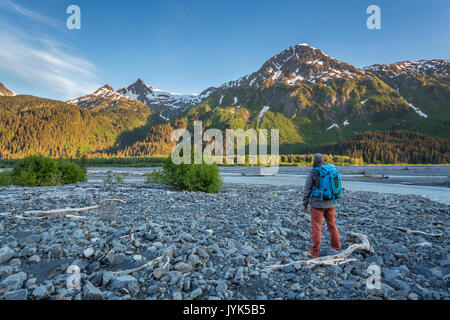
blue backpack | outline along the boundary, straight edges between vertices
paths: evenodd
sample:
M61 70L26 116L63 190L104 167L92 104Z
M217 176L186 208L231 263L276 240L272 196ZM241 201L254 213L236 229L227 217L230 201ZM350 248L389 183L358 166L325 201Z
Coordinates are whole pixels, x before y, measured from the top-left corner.
M327 164L313 169L319 171L320 175L319 182L319 188L313 185L312 197L320 198L322 200L336 200L342 198L342 187L341 176L339 172L336 167L332 164Z

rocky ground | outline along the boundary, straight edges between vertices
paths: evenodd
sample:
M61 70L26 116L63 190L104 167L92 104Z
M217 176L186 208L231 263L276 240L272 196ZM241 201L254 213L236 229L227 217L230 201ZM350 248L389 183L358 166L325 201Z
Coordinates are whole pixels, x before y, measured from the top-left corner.
M355 242L346 232L358 232L366 234L372 247L370 252L356 251L350 257L358 260L341 266L318 266L312 269L298 264L269 272L268 265L305 259L303 253L310 248L309 216L301 211L301 190L296 187L226 185L220 194L205 194L174 191L164 187L139 184L82 184L68 186L39 188L0 187L0 299L305 299L449 299L450 261L448 230L450 207L419 197L357 192L346 192L337 209L337 222L341 235L343 250ZM381 289L367 289L366 282L369 276L367 269L373 263L381 268ZM83 212L43 213L28 211L86 207L99 206ZM330 254L328 233L324 225L322 255ZM409 233L394 228L395 226L441 235L436 237ZM163 255L160 262L136 272L123 272L143 265Z

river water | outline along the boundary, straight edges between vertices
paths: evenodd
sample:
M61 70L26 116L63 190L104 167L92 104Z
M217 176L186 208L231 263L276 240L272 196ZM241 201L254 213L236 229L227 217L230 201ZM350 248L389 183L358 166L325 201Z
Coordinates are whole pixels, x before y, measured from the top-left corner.
M354 166L350 167L339 167L342 177L344 189L352 191L364 191L384 193L420 195L429 199L450 205L450 166L408 166L406 170L404 166ZM262 184L278 186L286 185L303 186L311 167L281 167L278 174L274 176L244 176L240 173L258 173L257 168L239 167L222 167L220 171L225 183ZM145 178L145 173L157 168L88 168L88 182L102 182L109 170L114 174L121 174L129 182L142 182ZM383 175L390 178L384 179L376 179Z

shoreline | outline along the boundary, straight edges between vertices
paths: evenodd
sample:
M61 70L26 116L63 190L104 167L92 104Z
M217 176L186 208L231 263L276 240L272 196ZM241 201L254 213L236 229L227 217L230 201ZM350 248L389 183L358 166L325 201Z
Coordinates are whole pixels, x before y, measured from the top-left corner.
M368 236L371 252L355 251L351 257L357 260L341 266L319 266L313 269L297 265L270 272L266 266L304 259L303 252L308 250L311 243L308 214L301 212L301 187L226 184L218 195L177 191L164 186L127 183L110 185L85 183L75 185L30 188L0 187L0 248L8 247L14 256L0 266L0 299L15 295L31 299L89 299L95 297L114 300L119 299L264 299L449 299L447 287L450 277L450 255L447 248L450 207L423 197L346 191L336 210L337 225L340 231L343 250L354 243L347 232L360 232ZM381 268L382 284L380 289L372 290L366 289L367 267L375 263ZM80 267L80 290L67 288L67 279L72 275L66 272L70 265ZM124 275L113 273L138 267L167 253L171 258L139 271ZM51 210L63 208L84 208L99 207L67 215L63 213L41 214L28 212L32 210ZM443 235L437 237L409 234L391 227L397 227ZM329 248L328 233L324 225L322 255L327 255Z

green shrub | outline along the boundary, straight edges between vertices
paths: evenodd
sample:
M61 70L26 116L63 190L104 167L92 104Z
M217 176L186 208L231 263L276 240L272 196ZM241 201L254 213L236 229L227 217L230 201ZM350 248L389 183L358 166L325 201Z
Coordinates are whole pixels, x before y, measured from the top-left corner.
M209 165L205 163L200 164L194 164L190 166L186 173L184 177L184 183L187 190L194 191L198 191L210 193L217 193L223 183L219 173L219 169L217 165Z
M162 170L150 172L146 173L146 183L159 183L173 186L180 190L197 191L212 193L216 193L220 191L220 188L223 184L217 164L213 164L209 165L204 162L201 164L178 164L173 163L171 158L169 158L164 162Z
M109 170L109 172L107 172L107 175L103 180L104 183L112 183L113 181L112 174Z
M12 185L13 183L12 173L11 170L6 170L0 173L0 185L4 186L5 185Z
M70 184L79 182L86 181L86 170L78 165L76 163L65 160L60 160L58 163L59 169L61 173L61 180L63 184Z
M86 171L76 164L66 160L56 160L40 156L32 156L20 160L16 163L12 171L6 171L1 174L0 180L0 184L5 185L36 186L49 186L65 184L70 184L78 182L86 181Z
M124 177L123 177L119 174L113 175L111 171L107 172L107 175L103 180L104 183L122 183L124 181Z

